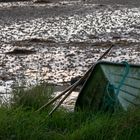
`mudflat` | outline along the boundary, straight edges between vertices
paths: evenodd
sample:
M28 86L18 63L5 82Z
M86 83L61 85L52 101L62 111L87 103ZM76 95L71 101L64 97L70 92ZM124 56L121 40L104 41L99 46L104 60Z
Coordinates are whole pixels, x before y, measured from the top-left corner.
M74 0L72 1L57 1L49 3L34 3L30 1L19 2L1 2L0 5L0 74L0 82L4 90L7 84L9 88L10 86L16 83L20 84L25 83L29 85L35 84L43 81L57 84L70 83L70 79L77 76L81 76L91 65L95 63L102 53L113 43L115 46L111 53L107 55L104 60L117 62L126 61L130 63L140 63L140 25L140 12L139 1L133 0L134 1L112 0L108 0L78 1Z

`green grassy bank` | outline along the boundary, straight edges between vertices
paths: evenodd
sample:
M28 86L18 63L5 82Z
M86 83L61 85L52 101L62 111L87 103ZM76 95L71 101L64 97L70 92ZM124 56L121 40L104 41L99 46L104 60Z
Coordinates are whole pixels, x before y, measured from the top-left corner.
M68 112L64 109L60 109L56 112L50 117L48 117L48 112L51 108L51 107L43 110L39 112L35 112L36 109L42 105L48 100L50 99L50 95L53 91L50 87L42 85L44 86L38 86L34 88L27 91L22 90L14 92L10 107L4 104L0 107L0 140L59 140L140 140L140 109L131 110L123 113L123 111L113 114L99 112L95 114L91 112Z

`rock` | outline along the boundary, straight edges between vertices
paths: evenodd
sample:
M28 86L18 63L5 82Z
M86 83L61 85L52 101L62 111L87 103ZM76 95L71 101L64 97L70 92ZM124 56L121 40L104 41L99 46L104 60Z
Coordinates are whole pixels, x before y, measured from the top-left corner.
M12 51L8 52L5 53L8 54L12 54L16 55L17 54L28 55L36 52L33 50L23 49L25 48L21 49L22 48L18 49L20 48L16 48Z
M68 54L64 57L74 57L76 55L73 53L69 54Z
M51 0L33 0L34 3L51 3Z
M70 83L72 85L76 82L82 77L80 76L76 76L78 77L71 78ZM84 80L78 85L81 86L84 84L85 80Z
M99 37L95 35L91 34L89 34L88 37L90 39L99 39Z

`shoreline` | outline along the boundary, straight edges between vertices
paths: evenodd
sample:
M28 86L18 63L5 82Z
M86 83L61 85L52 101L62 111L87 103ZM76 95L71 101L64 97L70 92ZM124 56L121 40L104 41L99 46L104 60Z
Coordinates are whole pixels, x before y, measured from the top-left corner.
M139 18L140 14L140 8L126 8L126 6L116 6L100 5L76 4L72 2L63 4L64 3L50 4L39 4L39 5L31 3L22 2L20 3L5 5L6 9L0 2L1 7L0 10L1 14L0 21L0 30L1 28L0 37L1 41L0 56L0 68L1 72L0 77L1 86L12 81L16 81L20 84L24 81L28 81L28 84L35 84L37 80L40 81L42 80L56 83L70 81L71 78L82 75L88 68L91 64L95 63L99 56L107 49L109 40L110 41L116 44L116 48L112 52L105 60L119 62L125 60L132 63L140 63L139 55L140 43L139 35L140 30L139 26L140 22ZM14 49L17 50L23 48L25 51L25 48L34 53L28 55L24 54L6 55L6 52L12 52ZM42 42L38 40L42 38Z

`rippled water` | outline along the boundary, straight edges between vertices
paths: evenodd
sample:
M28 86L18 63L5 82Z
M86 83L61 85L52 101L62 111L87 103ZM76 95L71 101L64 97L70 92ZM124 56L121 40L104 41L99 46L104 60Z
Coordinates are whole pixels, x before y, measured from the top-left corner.
M77 14L66 16L68 15L58 16L45 18L36 18L31 20L27 19L23 21L17 21L9 25L3 24L0 25L1 32L0 33L0 37L2 41L3 41L20 40L37 37L42 38L54 37L56 41L86 41L95 41L90 38L91 35L97 36L99 40L106 40L110 39L115 36L119 36L122 38L135 41L139 41L139 37L138 37L140 32L139 28L140 20L140 8L132 8L130 9L122 7L117 8L109 6L106 6L102 8L98 8L98 10L96 5L91 6L85 5L85 7L89 7L95 9L88 13L75 15Z
M0 19L0 59L0 86L1 92L5 93L7 88L9 90L12 84L23 85L27 86L36 84L44 81L59 84L69 82L71 78L83 74L91 64L95 63L99 56L108 48L108 41L112 41L116 46L111 53L105 60L120 62L123 60L133 63L140 63L140 37L140 7L135 8L118 5L111 5L113 6L106 5L84 4L79 4L75 2L67 3L57 3L48 5L44 4L38 5L31 3L24 3L8 3L6 4L0 3L0 12L4 12ZM34 50L35 53L28 55L23 55L19 54L15 55L9 55L5 52L10 52L16 48L24 48ZM19 9L19 7L24 8L20 11L20 15L10 14L10 10L16 13ZM34 41L35 39L43 39L41 40ZM32 7L34 11L30 12ZM61 14L57 14L58 10ZM51 15L51 10L54 10ZM27 14L23 14L27 11Z

